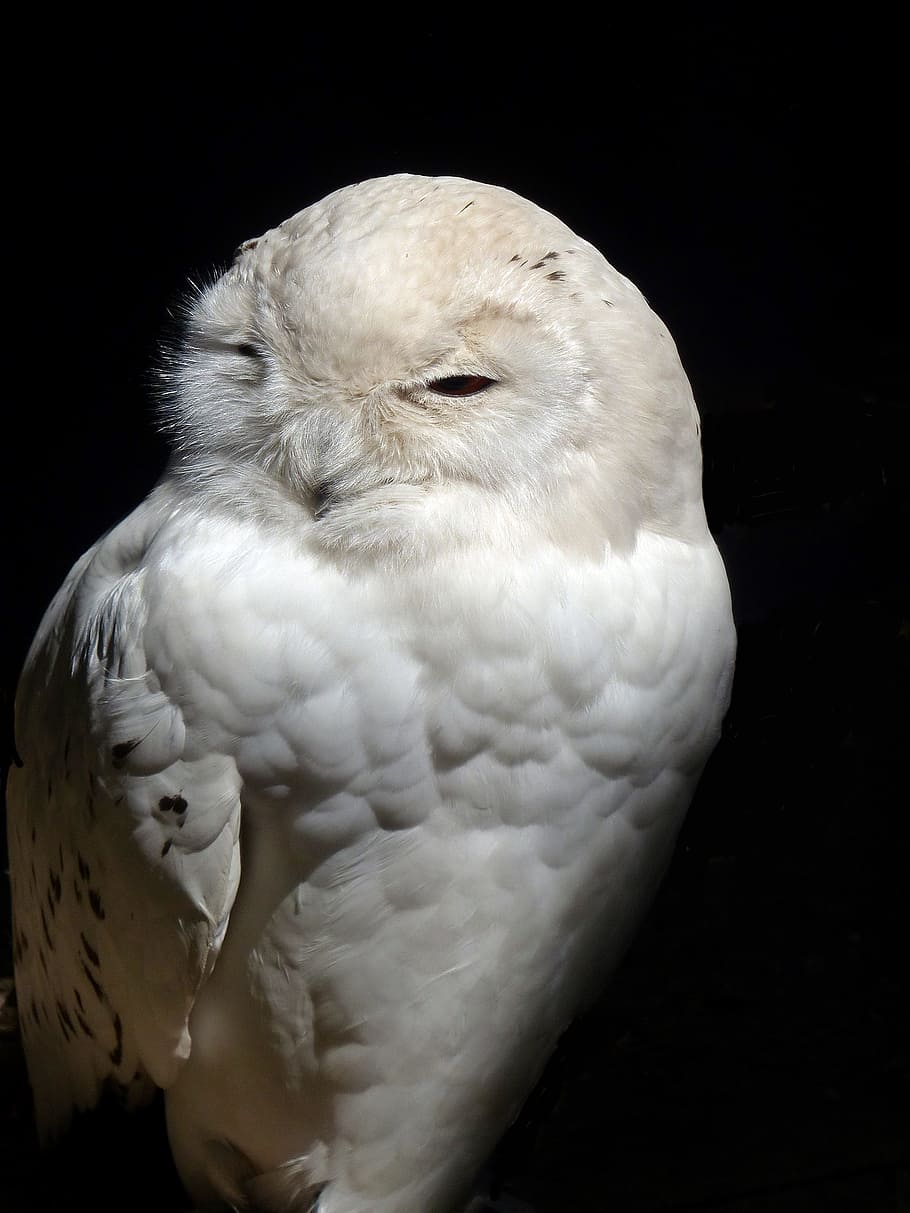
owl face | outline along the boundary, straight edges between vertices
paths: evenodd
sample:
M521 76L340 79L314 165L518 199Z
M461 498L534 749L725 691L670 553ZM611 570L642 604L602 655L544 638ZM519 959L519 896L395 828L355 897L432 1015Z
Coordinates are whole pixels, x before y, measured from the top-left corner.
M667 445L698 452L694 406L670 336L634 287L559 220L506 190L457 179L402 176L371 181L339 191L241 248L232 266L193 306L178 367L171 420L183 461L258 469L285 486L319 518L377 495L432 497L446 488L482 494L521 511L549 517L562 501L577 514L642 517L658 505L648 495L666 496ZM677 485L677 498L700 494L700 484Z

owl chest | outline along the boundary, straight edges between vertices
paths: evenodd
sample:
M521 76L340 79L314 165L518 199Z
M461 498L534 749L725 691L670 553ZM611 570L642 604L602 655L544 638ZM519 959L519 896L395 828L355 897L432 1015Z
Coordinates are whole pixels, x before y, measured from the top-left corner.
M201 584L198 568L187 569L186 582L149 623L162 634L162 684L181 707L198 745L233 752L246 784L261 791L293 786L295 795L362 791L379 780L388 787L452 781L486 763L519 776L522 768L557 766L571 750L616 775L635 774L645 754L661 750L668 705L697 715L705 637L698 606L698 571L688 559L681 569L645 550L600 568L571 565L553 555L528 562L452 562L434 575L347 578L336 570L262 556L242 575ZM185 604L174 612L174 597Z
M201 685L207 710L200 724L233 754L243 784L242 871L239 893L213 988L228 990L245 1040L264 1032L262 1050L300 1068L300 1081L314 1070L367 1086L391 1049L409 1106L437 1090L427 1058L453 1059L478 1082L509 1054L522 1074L620 951L665 864L692 782L681 768L708 700L680 600L665 592L661 578L542 568L496 576L494 570L456 569L435 588L327 585L306 599L306 612L280 589L263 595L241 629L238 610ZM684 703L686 690L702 681L706 693ZM261 1025L261 1006L270 1007L267 1029ZM222 625L209 613L210 636Z
M553 823L592 795L614 801L628 782L646 782L666 765L685 760L689 726L696 732L701 708L700 641L680 578L639 559L595 569L542 560L527 567L450 566L434 580L343 579L336 573L284 567L230 583L203 609L187 660L177 664L190 734L233 754L249 799L288 808L306 835L318 834L324 847L338 848L370 828L397 831L425 822L440 811L464 825Z

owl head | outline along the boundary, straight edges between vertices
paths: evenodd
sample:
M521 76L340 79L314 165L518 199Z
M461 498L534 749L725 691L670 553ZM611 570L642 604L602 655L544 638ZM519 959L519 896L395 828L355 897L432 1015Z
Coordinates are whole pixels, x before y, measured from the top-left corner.
M487 535L516 542L534 537L597 549L633 544L639 526L680 533L703 528L698 417L672 338L635 286L557 218L506 189L456 178L402 174L344 187L240 247L229 270L191 301L181 348L170 366L163 420L175 447L171 471L237 501L277 492L297 510L308 534L327 546L357 550L405 549L410 552Z

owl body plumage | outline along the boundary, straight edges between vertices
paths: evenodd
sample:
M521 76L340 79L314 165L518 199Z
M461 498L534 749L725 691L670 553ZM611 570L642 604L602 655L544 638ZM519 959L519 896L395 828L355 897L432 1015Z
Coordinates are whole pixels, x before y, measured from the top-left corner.
M195 304L169 414L176 456L155 492L76 566L37 634L19 692L17 730L24 766L10 777L10 836L19 1009L40 1127L50 1137L112 1082L134 1101L163 1086L176 1166L195 1199L293 1213L447 1213L466 1197L473 1177L527 1094L559 1035L616 964L656 887L726 707L734 646L726 574L703 517L696 411L669 337L632 286L557 221L504 191L452 179L397 178L343 190L242 250L234 267ZM440 248L455 247L454 274L438 286ZM470 376L483 385L466 398L445 395ZM614 364L595 353L612 332Z

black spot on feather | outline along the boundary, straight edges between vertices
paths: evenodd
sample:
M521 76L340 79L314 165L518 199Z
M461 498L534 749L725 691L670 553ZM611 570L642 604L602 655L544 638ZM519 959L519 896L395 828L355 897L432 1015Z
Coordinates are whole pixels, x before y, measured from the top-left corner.
M65 1005L57 999L56 1003L57 1017L65 1036L68 1041L71 1036L75 1036L75 1028Z
M313 485L311 491L312 506L314 517L318 520L326 516L338 503L340 499L335 488L330 481L320 481Z
M81 961L83 972L86 978L93 989L97 998L101 1001L105 1001L105 996L103 988L94 976L84 961Z
M115 1066L120 1066L123 1055L123 1042L122 1023L119 1014L115 1013L113 1022L116 1038L116 1043L115 1047L109 1054L111 1062Z
M137 738L122 742L113 746L111 752L115 766L129 755L141 742L143 738Z
M40 911L40 915L43 929L46 941L51 951L55 950L54 944L50 936L47 921L43 906Z
M85 952L90 961L98 968L100 965L100 959L99 955L85 937L84 933L80 932L80 939Z

